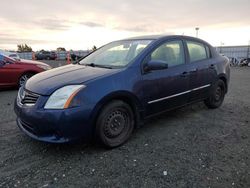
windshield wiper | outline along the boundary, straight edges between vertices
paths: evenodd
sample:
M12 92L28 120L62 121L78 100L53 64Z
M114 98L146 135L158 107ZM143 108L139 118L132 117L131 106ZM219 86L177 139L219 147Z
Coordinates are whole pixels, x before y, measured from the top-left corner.
M84 65L94 67L98 67L103 68L112 69L112 67L107 65L103 65L91 63L89 64L82 64Z
M82 65L94 67L97 65L93 63L88 63L90 64L82 64Z

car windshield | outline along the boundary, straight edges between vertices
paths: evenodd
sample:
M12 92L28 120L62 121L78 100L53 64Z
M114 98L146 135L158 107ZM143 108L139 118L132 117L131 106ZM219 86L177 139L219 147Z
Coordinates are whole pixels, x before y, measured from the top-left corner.
M99 67L110 68L122 68L126 66L145 48L153 41L151 40L128 40L124 41L118 41L110 43L106 45L89 55L79 62L79 64Z

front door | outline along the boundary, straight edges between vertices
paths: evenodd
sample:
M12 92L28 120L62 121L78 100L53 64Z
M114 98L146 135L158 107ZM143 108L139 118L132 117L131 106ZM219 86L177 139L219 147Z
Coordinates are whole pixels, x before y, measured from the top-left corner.
M15 61L5 56L1 55L0 56L0 86L6 86L15 85L16 83L16 77L15 73L17 70L15 63Z
M159 46L149 54L146 58L143 63L144 68L150 60L151 62L158 61L164 62L168 64L168 68L163 70L144 71L143 78L143 89L145 98L146 112L146 116L149 116L184 104L187 102L189 91L189 75L187 71L187 65L185 62L185 58L183 44L181 40L175 40L171 41L167 41Z

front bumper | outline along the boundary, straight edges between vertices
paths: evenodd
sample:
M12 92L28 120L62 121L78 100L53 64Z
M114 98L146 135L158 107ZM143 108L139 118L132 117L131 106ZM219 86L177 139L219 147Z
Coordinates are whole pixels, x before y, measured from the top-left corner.
M27 135L36 140L43 141L43 142L58 143L66 143L73 139L71 139L63 137L61 137L59 133L58 135L56 131L47 134L41 135L39 135L39 132L34 132L33 126L29 124L24 122L19 118L18 117L16 121L18 126L21 130L23 132Z
M91 110L85 109L81 107L72 108L60 110L47 110L40 108L38 104L34 106L20 106L16 100L15 104L14 109L17 116L17 124L21 131L32 138L41 141L53 143L64 143L79 139L89 139L92 135L92 128L91 124L90 115Z

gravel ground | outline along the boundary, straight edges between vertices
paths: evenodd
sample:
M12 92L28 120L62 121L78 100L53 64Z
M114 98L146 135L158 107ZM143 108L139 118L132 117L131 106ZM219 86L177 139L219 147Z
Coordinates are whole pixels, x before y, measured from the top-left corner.
M209 110L201 103L185 107L165 114L151 120L141 128L136 130L131 138L124 146L111 150L106 150L99 146L91 144L81 143L59 145L37 142L24 135L17 127L15 121L15 115L13 111L13 103L17 90L0 91L0 187L127 187L219 187L250 187L250 87L250 68L246 67L240 68L232 68L230 88L223 105L219 109Z

